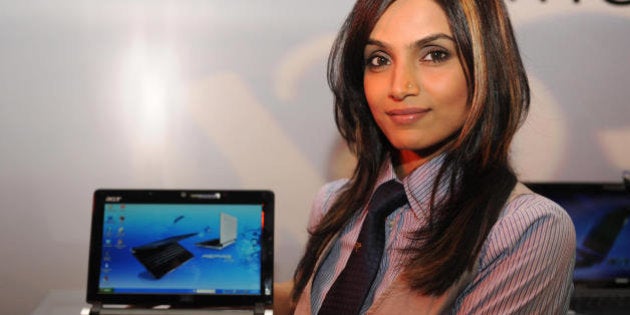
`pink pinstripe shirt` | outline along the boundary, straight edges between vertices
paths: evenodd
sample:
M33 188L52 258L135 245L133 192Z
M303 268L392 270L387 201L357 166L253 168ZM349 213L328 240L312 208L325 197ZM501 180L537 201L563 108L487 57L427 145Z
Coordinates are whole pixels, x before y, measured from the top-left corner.
M467 284L450 307L449 314L566 314L573 288L572 278L575 250L575 231L570 218L560 206L539 195L527 191L508 202L486 240L479 256L478 268L472 281ZM409 245L409 240L406 236L426 223L428 204L433 182L443 159L438 157L421 166L403 180L409 203L396 210L387 218L385 250L379 271L362 309L362 314L387 290L402 270L403 253L399 250ZM321 265L313 281L310 299L313 314L317 313L327 292L346 264L357 238L366 213L365 207L341 233ZM314 200L309 223L309 230L316 226L330 206L337 193L346 181L339 180L327 184L319 192ZM381 173L376 186L396 177L392 165L388 163Z

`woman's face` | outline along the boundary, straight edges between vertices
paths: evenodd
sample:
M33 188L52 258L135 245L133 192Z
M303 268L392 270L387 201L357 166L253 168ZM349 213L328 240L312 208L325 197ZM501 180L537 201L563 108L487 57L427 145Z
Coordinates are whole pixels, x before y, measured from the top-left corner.
M365 68L364 75L364 85L366 98L375 121L394 147L400 150L410 150L416 152L427 152L431 155L441 152L450 136L454 135L462 126L468 112L467 100L468 94L465 74L457 56L457 51L446 15L440 7L432 0L397 0L387 9L374 27L364 51Z

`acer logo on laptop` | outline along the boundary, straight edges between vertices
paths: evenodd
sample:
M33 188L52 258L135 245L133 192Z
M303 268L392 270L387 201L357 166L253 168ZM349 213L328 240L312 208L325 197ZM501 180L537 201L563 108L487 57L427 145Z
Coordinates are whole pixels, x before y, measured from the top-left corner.
M217 200L221 199L221 194L220 192L217 192L213 193L194 193L190 194L190 198L195 199L204 199Z
M122 199L122 197L120 196L106 196L105 201L106 202L120 202Z

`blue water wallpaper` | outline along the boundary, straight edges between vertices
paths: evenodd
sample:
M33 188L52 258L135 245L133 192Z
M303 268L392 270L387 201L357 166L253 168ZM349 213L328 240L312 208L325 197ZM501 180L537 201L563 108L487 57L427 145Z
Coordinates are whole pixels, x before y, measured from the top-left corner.
M99 289L101 293L165 293L259 294L261 289L261 249L262 205L212 205L178 204L174 205L138 204L106 204L103 222L103 241ZM158 279L150 273L132 253L132 248L144 245L167 238L185 234L193 234L177 243L191 253L192 257ZM222 249L214 249L197 246L196 243L219 237L220 229L220 213L225 213L237 219L237 238L236 242Z
M630 223L630 199L630 195L610 194L612 195L599 196L579 195L568 198L560 198L557 202L565 208L571 217L576 229L576 239L577 245L576 262L574 277L575 281L593 280L612 281L630 278Z

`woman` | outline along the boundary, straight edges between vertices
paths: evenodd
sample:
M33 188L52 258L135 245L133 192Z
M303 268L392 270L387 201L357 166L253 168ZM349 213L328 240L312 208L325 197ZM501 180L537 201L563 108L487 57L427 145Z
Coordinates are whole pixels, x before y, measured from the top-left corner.
M519 183L508 161L510 143L529 106L529 87L505 7L501 0L358 0L344 25L334 45L329 62L329 81L335 97L336 122L341 133L359 160L351 179L326 184L315 199L309 224L310 238L291 285L291 308L297 313L341 314L350 313L400 314L433 314L448 313L471 314L553 314L566 313L572 288L571 276L574 262L575 236L571 220L558 205L533 193ZM367 270L364 262L355 263L364 243L363 225L368 220L372 196L385 182L393 182L404 186L403 200L391 214L385 214L383 255L377 258L377 268L366 288L338 289L358 277L352 270ZM347 292L359 292L360 297L346 297ZM282 290L276 290L278 303L282 301Z

